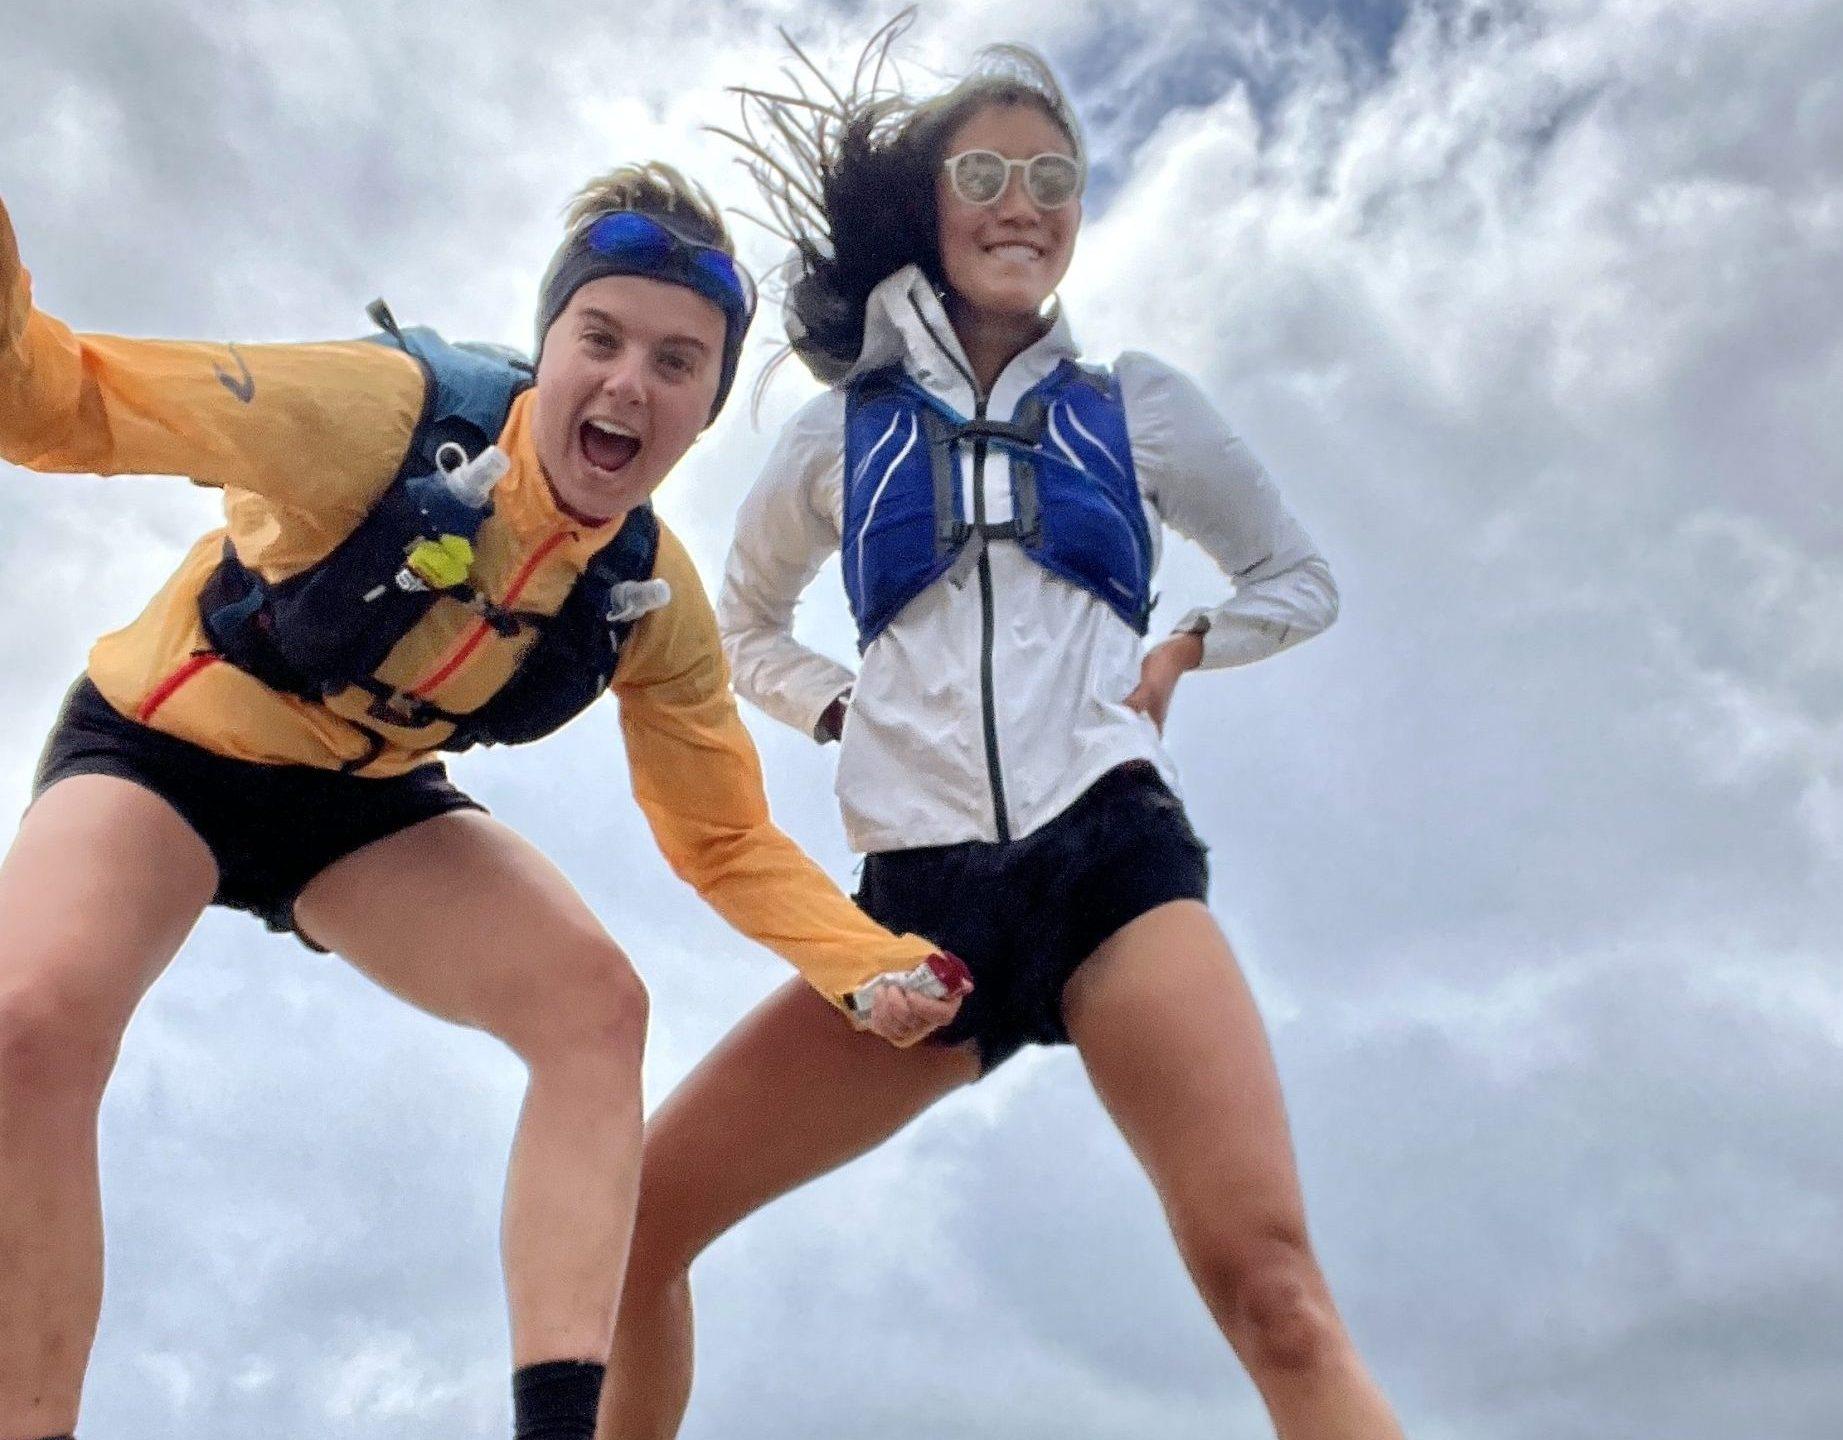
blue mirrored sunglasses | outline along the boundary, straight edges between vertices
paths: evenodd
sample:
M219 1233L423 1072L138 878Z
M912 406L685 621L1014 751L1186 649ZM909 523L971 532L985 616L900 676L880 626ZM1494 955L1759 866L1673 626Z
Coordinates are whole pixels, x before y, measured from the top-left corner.
M685 280L747 327L756 309L756 290L751 277L730 255L702 240L683 233L661 218L628 209L604 215L593 223L583 235L589 248L611 259L630 262L646 272L665 272L676 260Z

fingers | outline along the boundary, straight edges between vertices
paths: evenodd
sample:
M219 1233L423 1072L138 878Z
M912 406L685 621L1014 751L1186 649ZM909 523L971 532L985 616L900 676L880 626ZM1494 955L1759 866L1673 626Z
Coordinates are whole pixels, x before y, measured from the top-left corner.
M1185 669L1181 663L1169 658L1173 652L1160 645L1147 653L1144 659L1139 682L1122 702L1129 709L1147 716L1162 736L1173 693ZM1196 637L1180 637L1191 641Z
M893 1045L903 1048L915 1043L953 1019L958 1011L965 992L945 999L938 999L915 993L893 984L877 985L865 1027Z
M894 985L880 985L873 1003L871 1028L881 1037L895 1045L906 1046L917 1042L926 1031L916 1008L917 996Z
M1127 696L1122 703L1128 708L1149 718L1162 735L1170 697L1169 693L1151 685L1142 683Z
M20 259L13 227L3 199L0 199L0 287L10 287L20 264ZM4 304L5 296L0 293L0 304Z
M930 1033L951 1021L957 1014L964 997L973 988L969 984L947 998L915 995L910 996L912 1011L924 1027L923 1034Z
M29 294L24 278L15 236L4 202L0 200L0 352L11 352L18 343L30 313Z

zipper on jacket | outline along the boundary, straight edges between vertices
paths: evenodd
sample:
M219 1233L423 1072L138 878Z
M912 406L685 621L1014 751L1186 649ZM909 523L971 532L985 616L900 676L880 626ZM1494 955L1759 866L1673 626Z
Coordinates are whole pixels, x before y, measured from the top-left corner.
M981 604L982 631L980 668L982 716L987 764L998 842L1009 843L1011 834L997 739L993 669L995 632L995 608L989 549L983 542L986 513L984 472L986 441L976 438L973 451L974 521L981 543L977 564ZM986 418L986 397L976 391L975 419Z
M997 841L1009 843L1011 834L997 740L993 667L995 628L994 590L989 557L983 534L986 519L984 477L986 442L977 438L973 451L974 519L981 546L977 562L982 614L981 671L981 701L983 730ZM987 398L974 374L941 339L911 292L909 299L914 316L942 353L966 381L975 399L975 419L986 419Z

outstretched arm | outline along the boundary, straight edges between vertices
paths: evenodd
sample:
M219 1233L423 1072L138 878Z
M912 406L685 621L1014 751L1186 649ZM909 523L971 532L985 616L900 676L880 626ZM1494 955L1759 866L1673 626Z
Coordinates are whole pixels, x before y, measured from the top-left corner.
M779 953L831 1002L843 1009L845 995L883 974L913 969L937 949L921 936L894 936L865 916L770 818L759 761L731 694L710 606L683 546L663 528L657 572L672 585L672 602L642 619L632 632L615 681L635 794L669 863L713 908L740 931ZM935 1023L944 1023L958 1006L948 1005Z
M399 351L363 342L302 345L224 345L79 334L34 306L30 276L22 265L10 218L0 202L0 458L37 470L103 474L140 473L187 475L204 484L245 488L282 503L325 507L330 474L391 473L420 414L424 379L415 363ZM374 495L353 501L362 509Z

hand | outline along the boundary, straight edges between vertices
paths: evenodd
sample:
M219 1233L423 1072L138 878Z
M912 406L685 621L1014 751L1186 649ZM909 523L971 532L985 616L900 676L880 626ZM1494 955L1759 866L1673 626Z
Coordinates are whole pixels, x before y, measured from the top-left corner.
M4 316L13 298L12 292L16 283L20 268L20 258L15 235L4 201L0 199L0 317Z
M847 689L831 702L822 714L816 728L816 737L822 745L840 740L852 691Z
M900 1048L906 1048L953 1020L966 996L973 988L970 974L954 956L938 955L929 962L931 968L945 962L957 975L949 982L953 987L946 996L931 995L904 983L919 972L895 972L875 978L856 992L859 1005L867 992L871 1001L868 1010L860 1008L854 1013L854 1023ZM946 972L937 968L936 978L946 979Z
M876 990L870 1014L861 1026L899 1049L913 1045L954 1018L962 1004L963 994L943 999L935 999L892 985L879 985Z
M4 268L8 259L17 264L18 252L10 218L3 199L0 199L0 269Z
M1194 633L1181 633L1170 637L1148 651L1144 658L1139 683L1123 700L1126 706L1147 716L1162 735L1175 687L1182 675L1200 665L1203 652L1202 635Z

